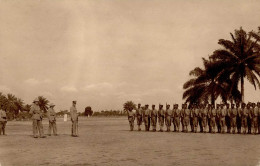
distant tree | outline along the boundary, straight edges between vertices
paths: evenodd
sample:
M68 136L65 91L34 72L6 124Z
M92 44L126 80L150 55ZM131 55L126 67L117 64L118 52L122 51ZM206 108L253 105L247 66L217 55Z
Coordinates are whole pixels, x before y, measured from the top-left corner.
M131 101L127 101L126 104L125 102L123 106L124 110L129 111L131 109L135 109L136 108L136 104L133 104L135 103Z
M46 113L48 109L48 106L49 102L45 97L41 96L38 97L39 101L39 105L41 109L42 110Z
M85 109L84 115L87 116L92 116L93 112L91 107L89 106L88 105Z

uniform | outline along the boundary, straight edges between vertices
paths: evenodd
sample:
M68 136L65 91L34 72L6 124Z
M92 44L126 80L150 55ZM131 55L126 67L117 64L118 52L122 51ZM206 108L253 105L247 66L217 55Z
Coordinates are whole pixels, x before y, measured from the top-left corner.
M246 134L248 125L247 121L249 113L249 110L246 108L242 108L242 116L241 114L242 124L241 122L243 133Z
M142 124L142 110L143 109L139 108L137 109L136 110L136 114L138 129L138 131L141 131L141 127L140 127Z
M241 118L242 110L243 109L239 108L239 104L238 103L236 108L237 112L237 117L236 121L237 127L237 132L240 133L241 133Z
M232 133L235 134L237 125L237 121L236 123L237 119L238 112L236 108L231 108L230 112L230 116L231 124Z
M128 119L130 127L130 131L133 131L134 127L135 113L131 110L132 111L128 111Z
M165 123L167 128L167 132L171 131L170 130L171 124L172 113L172 110L168 108L165 112Z
M211 133L215 133L216 120L217 114L217 110L214 108L213 107L210 111L209 115L210 119L210 129L211 127L210 131Z
M207 108L202 108L200 111L200 116L202 121L201 125L202 123L202 129L204 133L206 133L207 121L207 112L208 114Z
M196 134L197 130L198 124L199 113L199 109L198 108L194 108L191 113L191 118L192 116L194 130L193 130Z
M147 107L144 111L144 119L145 127L146 131L149 131L149 126L150 128L149 123L150 115L150 111Z
M72 136L77 137L78 135L78 125L77 127L78 123L78 117L76 105L73 104L70 108L70 112L72 124L71 133Z
M231 127L231 121L230 114L231 110L228 106L226 109L226 113L225 120L227 128L227 133L230 133Z
M216 120L217 132L220 133L221 133L221 128L220 121L221 113L221 109L218 107L217 106L216 113Z
M188 132L188 128L190 120L190 110L186 108L184 108L183 111L183 120L184 128L184 132Z
M189 124L190 122L191 132L194 132L194 127L193 120L192 111L194 110L193 106L190 105L189 107L190 113L190 120Z
M257 134L258 124L258 114L259 116L258 108L253 106L251 114L252 118L252 123L253 133L256 134Z
M177 132L179 132L180 126L181 110L176 107L176 110L175 108L173 113L174 119L174 125L176 129Z
M159 121L160 129L161 133L163 131L164 121L165 112L161 107L158 111L158 115Z
M250 106L248 109L248 116L247 120L248 126L248 134L251 134L252 122L252 116L251 111L252 113L252 109Z
M5 127L7 123L7 119L6 112L4 110L0 109L0 134L1 136L3 132L3 135L6 135L5 131Z
M225 124L225 119L227 112L227 110L222 107L220 110L220 119L221 133L224 133L225 132L225 128L226 122Z
M34 103L32 105L29 113L32 114L33 126L33 132L34 138L35 138L39 137L37 135L39 131L39 133L40 137L43 138L44 138L44 135L42 121L42 114L43 114L39 106L40 105L38 105ZM38 101L36 100L38 99L34 100L34 102Z
M152 109L151 112L151 123L153 127L153 131L156 131L157 120L158 112L156 109Z
M53 134L56 135L57 135L57 131L56 120L56 114L52 106L53 106L55 105L51 105L51 106L48 110L47 115L49 122L49 128L48 133L50 136L53 129Z

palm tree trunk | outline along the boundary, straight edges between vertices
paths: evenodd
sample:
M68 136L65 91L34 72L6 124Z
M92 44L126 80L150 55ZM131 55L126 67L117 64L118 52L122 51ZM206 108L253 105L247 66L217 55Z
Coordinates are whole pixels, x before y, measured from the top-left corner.
M244 79L242 74L241 79L241 99L243 103L244 101Z

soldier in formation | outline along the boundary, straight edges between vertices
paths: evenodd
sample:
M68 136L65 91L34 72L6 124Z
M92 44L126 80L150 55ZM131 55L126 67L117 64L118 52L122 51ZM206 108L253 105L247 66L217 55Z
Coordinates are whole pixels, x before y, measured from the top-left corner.
M217 128L217 133L240 133L249 134L252 132L248 125L251 125L253 135L254 134L260 134L260 103L258 102L257 104L253 103L247 103L249 104L242 103L240 109L240 103L236 103L236 105L232 103L230 108L228 104L217 104L215 109L215 104L200 104L196 103L187 107L187 103L182 105L182 110L178 109L178 104L174 104L171 110L170 105L166 104L166 110L163 109L163 105L159 104L159 108L157 112L155 105L152 105L152 110L149 110L149 105L145 105L142 110L139 104L136 112L136 116L142 116L145 126L146 131L149 131L149 120L151 120L152 127L152 131L156 131L157 121L160 127L159 131L164 132L164 123L166 126L166 130L167 132L171 131L171 123L174 127L172 132L179 132L181 123L183 132L187 132L190 131L196 133L198 130L198 125L202 126L201 127L200 131L205 133L207 132L211 133L215 133ZM138 130L140 129L141 122L137 122Z
M7 118L5 110L3 109L3 105L1 105L0 112L0 135L3 135L1 134L6 135L5 129L7 122Z
M127 110L129 124L130 126L130 131L133 131L134 129L134 124L135 116L136 116L134 112L133 113L133 108L129 108L129 110Z
M142 119L142 112L141 105L139 102L138 107L136 110L136 114L138 129L138 131L141 131Z
M158 112L155 108L155 105L152 105L151 116L151 122L153 129L154 133L156 131L156 127L157 123Z

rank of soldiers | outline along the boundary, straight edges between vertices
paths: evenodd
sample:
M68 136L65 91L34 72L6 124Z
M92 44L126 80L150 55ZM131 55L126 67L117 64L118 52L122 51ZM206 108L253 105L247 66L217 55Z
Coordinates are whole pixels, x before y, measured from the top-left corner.
M141 126L144 122L145 131L149 131L152 125L152 131L157 131L157 124L158 122L160 132L164 132L164 124L167 132L171 131L171 126L173 126L172 132L179 132L181 127L181 132L189 132L189 130L195 133L200 132L207 133L205 132L214 133L227 133L260 134L260 102L254 103L249 102L248 104L244 103L240 104L241 103L231 104L222 104L213 105L209 104L195 104L187 106L187 104L182 104L182 108L180 110L178 104L174 104L171 110L170 105L166 104L166 109L163 108L163 105L159 104L159 110L155 109L155 105L152 105L152 109L149 109L149 105L141 106L141 104L138 104L138 108L134 111L132 110L128 110L128 119L130 127L130 131L134 131L134 124L135 118L137 121L138 131L141 131Z

